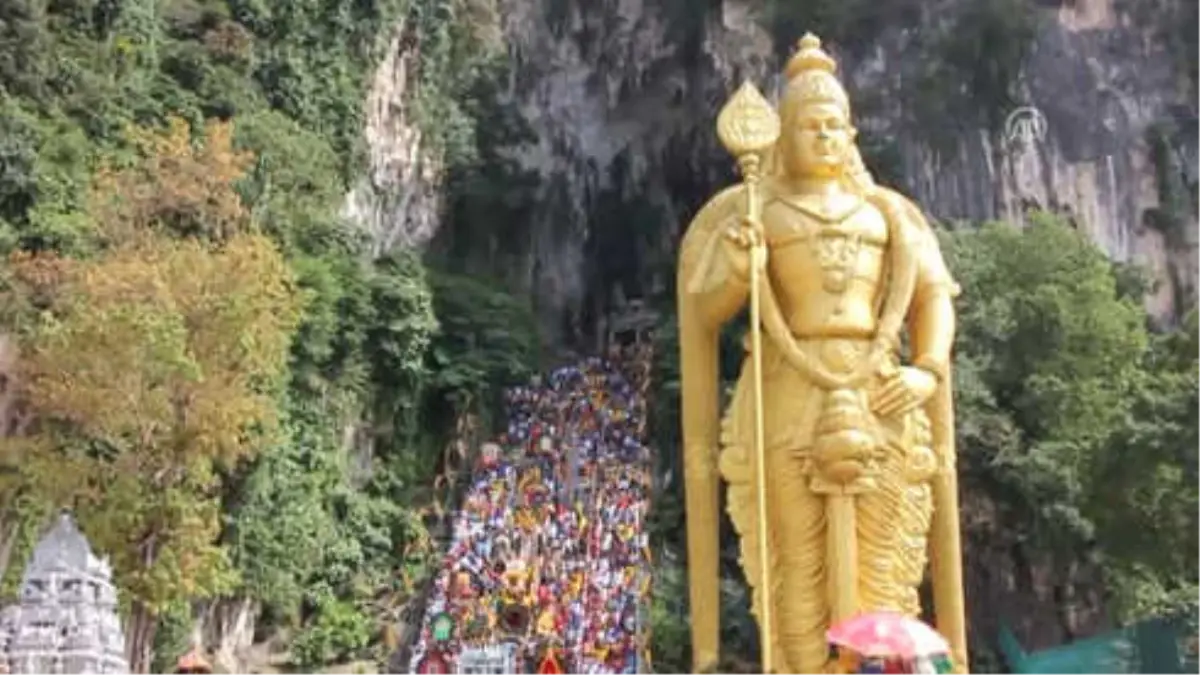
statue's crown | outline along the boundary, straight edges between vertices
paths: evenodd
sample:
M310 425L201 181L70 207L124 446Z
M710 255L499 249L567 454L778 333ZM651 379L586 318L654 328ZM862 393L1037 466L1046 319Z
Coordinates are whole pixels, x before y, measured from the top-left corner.
M827 102L836 104L849 114L849 103L847 95L836 75L837 66L835 60L821 48L821 40L811 33L806 33L799 42L797 52L790 58L786 68L789 92L788 97L797 102Z
M834 74L837 68L835 60L821 48L821 42L819 38L810 32L805 34L798 42L798 51L792 56L787 65L786 70L787 77L790 80L807 71L816 70Z

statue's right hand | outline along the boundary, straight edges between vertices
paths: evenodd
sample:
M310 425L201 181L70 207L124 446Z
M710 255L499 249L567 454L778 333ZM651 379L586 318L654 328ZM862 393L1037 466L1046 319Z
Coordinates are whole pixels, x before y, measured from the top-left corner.
M767 250L765 246L760 244L763 230L761 222L748 217L743 217L735 224L727 228L722 239L729 260L735 274L742 278L749 277L751 261L755 259L760 270L765 268L767 256Z
M761 221L747 216L743 216L734 224L728 227L725 234L727 239L743 249L749 249L758 241L763 231L763 227Z

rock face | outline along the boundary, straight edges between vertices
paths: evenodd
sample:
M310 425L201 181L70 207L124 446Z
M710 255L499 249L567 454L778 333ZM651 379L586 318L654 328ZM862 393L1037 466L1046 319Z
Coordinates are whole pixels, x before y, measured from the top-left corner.
M414 46L397 37L375 76L367 102L369 171L348 199L347 212L370 233L377 254L399 244L423 245L436 235L434 245L532 295L552 341L582 343L618 286L627 296L649 296L667 285L680 230L708 192L734 179L731 164L717 145L712 122L724 98L747 76L769 91L776 89L780 48L749 0L605 0L498 0L498 8L511 68L487 105L504 109L510 124L522 127L517 139L497 131L499 120L481 121L486 156L509 164L509 184L490 175L491 188L507 190L503 197L456 188L449 210L443 210L441 166L427 151L410 113ZM1162 227L1163 185L1174 182L1193 193L1196 180L1196 107L1163 31L1172 20L1196 22L1181 0L1037 0L1036 21L1018 81L1018 94L984 120L930 116L953 91L919 96L923 75L938 69L938 36L957 29L946 20L970 4L964 0L890 3L871 24L848 31L853 40L831 41L855 102L858 125L894 166L883 178L915 196L937 219L1020 219L1030 207L1065 212L1115 259L1145 264L1162 283L1147 304L1161 318L1170 319L1194 304L1197 266L1195 203L1190 197L1175 225ZM1045 123L1045 135L1027 144L1006 136L1003 117L1022 105L1033 107ZM976 76L959 68L940 80L944 86ZM1151 135L1161 132L1164 147L1157 151Z
M367 164L358 185L347 196L344 215L361 228L370 239L372 255L377 257L398 246L424 246L436 232L442 205L441 187L442 169L439 159L430 151L422 133L413 120L415 61L420 55L412 41L406 39L406 26L396 26L384 56L373 75L364 105Z
M1194 95L1181 86L1163 21L1190 20L1170 11L1183 3L1162 2L1122 3L1118 0L1077 0L1051 4L1040 16L1020 76L1018 100L1000 114L1021 116L1016 105L1024 106L1044 124L1043 134L1020 141L1019 124L962 130L947 147L935 148L914 127L913 116L875 107L866 122L880 134L894 138L902 161L901 186L938 218L979 220L999 218L1019 223L1031 207L1065 213L1115 260L1144 264L1162 284L1147 301L1150 312L1163 319L1179 315L1195 304L1197 233L1194 204L1189 202L1184 222L1163 228L1154 221L1162 208L1162 184L1179 178L1189 194L1194 194L1196 181L1196 111ZM898 31L881 36L882 48L869 58L849 63L849 77L859 91L870 91L874 100L882 90L902 101L911 100L902 89L927 63L902 56L921 52L920 31ZM952 14L956 2L941 2ZM1158 141L1165 156L1156 157Z
M547 2L504 0L500 5L514 69L506 89L496 98L517 117L526 137L501 149L523 180L513 196L526 204L520 236L501 247L475 246L466 251L473 267L488 266L515 286L531 292L548 336L582 346L588 344L594 321L607 310L615 287L628 297L647 296L669 283L675 241L683 224L711 189L733 178L732 167L716 145L711 126L715 112L737 78L766 74L774 49L769 35L735 6L723 14L654 0L621 0L617 2ZM465 221L454 211L438 239L462 257Z

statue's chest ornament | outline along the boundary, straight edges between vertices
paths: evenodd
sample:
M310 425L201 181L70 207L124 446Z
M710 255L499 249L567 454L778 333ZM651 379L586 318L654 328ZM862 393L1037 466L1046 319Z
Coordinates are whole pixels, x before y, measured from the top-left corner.
M866 230L855 223L856 215L867 203L862 200L855 200L835 208L803 202L797 199L785 199L781 201L798 213L807 224L802 229L811 240L816 263L821 271L822 289L838 298L833 310L835 315L843 312L844 296L855 273L865 241Z
M842 295L847 289L859 258L863 243L861 234L830 229L821 231L816 238L816 256L822 272L823 289L832 294Z

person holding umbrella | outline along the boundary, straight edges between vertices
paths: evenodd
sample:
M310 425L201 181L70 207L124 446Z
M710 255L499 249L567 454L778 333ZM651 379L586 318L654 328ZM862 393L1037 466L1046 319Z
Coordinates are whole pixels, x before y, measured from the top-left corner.
M834 625L826 634L831 648L836 651L835 668L845 673L953 673L950 646L946 639L931 627L919 620L900 613L875 612L861 614Z

